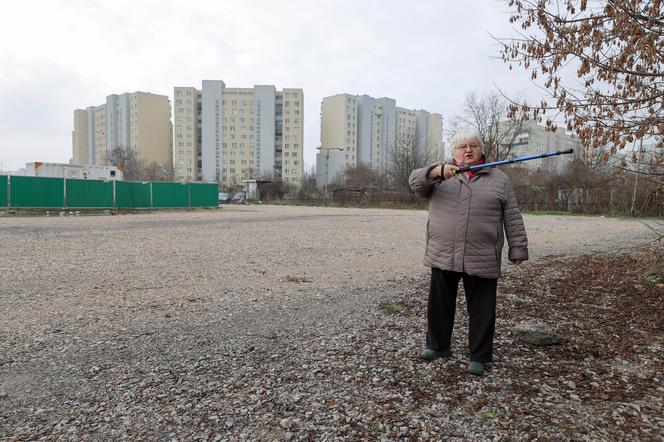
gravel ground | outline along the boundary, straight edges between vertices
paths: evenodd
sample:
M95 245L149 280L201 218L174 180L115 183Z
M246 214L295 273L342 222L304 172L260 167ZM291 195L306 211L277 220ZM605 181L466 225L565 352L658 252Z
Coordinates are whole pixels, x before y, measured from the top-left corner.
M172 440L348 440L541 438L630 439L634 433L614 431L581 402L575 406L560 382L529 378L526 372L510 376L509 361L543 360L556 366L556 353L515 345L499 319L496 366L483 379L465 376L463 307L455 333L455 359L424 364L415 358L423 343L427 269L421 265L427 213L420 211L259 206L226 206L219 210L90 217L0 218L0 439L114 440L127 439ZM517 269L506 268L506 281L523 285L519 277L531 272L539 291L563 277L568 266L584 266L580 255L630 251L652 239L652 233L638 221L593 217L525 216L532 260ZM639 411L638 437L661 438L664 423L640 400L627 395L621 405ZM546 394L534 405L527 420L496 402L500 397L518 402L539 383ZM662 409L661 362L646 378L660 385L646 390L646 399ZM501 312L531 298L504 285ZM538 315L555 322L555 308ZM395 313L388 308L394 300L406 308ZM662 355L657 342L648 344Z

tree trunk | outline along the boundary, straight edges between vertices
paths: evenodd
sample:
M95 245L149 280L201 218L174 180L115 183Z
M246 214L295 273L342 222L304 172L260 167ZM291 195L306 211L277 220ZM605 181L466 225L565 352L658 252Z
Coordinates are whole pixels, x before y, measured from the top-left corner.
M631 215L634 216L635 208L635 203L637 192L638 180L639 174L635 172L634 185L632 197L630 212Z

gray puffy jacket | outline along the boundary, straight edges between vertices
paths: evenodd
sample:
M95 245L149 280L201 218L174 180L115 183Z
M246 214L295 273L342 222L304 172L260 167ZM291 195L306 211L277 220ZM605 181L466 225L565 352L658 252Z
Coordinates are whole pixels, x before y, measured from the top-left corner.
M501 274L502 249L505 235L509 245L508 259L528 259L527 237L521 214L508 176L500 170L488 168L478 170L469 182L464 173L440 182L427 179L428 173L435 165L414 170L411 174L409 180L411 188L418 196L429 199L429 215L427 224L426 245L424 264L430 267L464 273L485 278L498 278Z

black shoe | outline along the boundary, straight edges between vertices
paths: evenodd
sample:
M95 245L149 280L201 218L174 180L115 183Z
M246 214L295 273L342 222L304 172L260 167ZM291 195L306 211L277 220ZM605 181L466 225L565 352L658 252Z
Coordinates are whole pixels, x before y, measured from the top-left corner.
M482 376L484 373L485 368L485 364L480 362L472 361L471 361L467 369L467 373L477 376Z
M448 350L441 352L430 349L426 348L428 349L423 350L420 355L420 358L427 361L432 361L439 358L451 356L451 352L452 351Z

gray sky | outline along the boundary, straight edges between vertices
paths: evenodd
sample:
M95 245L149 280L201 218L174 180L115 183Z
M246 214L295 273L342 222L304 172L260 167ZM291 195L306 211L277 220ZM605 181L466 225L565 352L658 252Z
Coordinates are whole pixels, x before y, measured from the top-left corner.
M445 120L458 113L466 93L473 90L490 90L497 86L508 93L537 100L539 93L523 71L509 71L499 58L498 47L489 35L513 36L506 2L491 0L420 0L413 2L390 0L286 0L279 2L264 0L68 0L24 0L4 3L0 51L0 160L2 169L15 170L32 161L67 162L71 157L71 135L74 109L102 104L108 94L141 91L173 96L173 86L193 86L200 89L202 79L224 80L228 87L250 87L256 84L273 84L279 89L289 87L303 88L305 97L305 168L313 165L320 135L320 104L323 97L343 92L395 98L398 106L441 113Z

